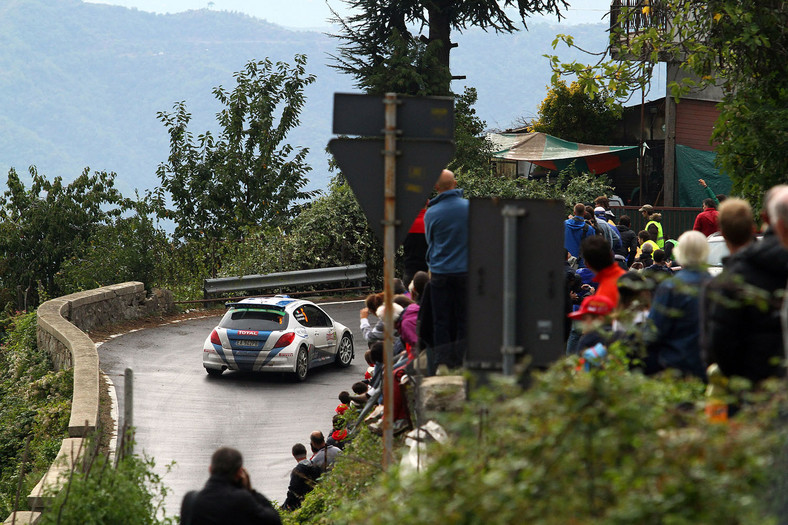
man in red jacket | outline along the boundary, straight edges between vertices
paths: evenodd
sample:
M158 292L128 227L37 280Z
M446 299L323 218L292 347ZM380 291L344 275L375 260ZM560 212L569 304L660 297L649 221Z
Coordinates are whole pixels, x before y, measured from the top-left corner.
M707 236L719 231L718 214L714 200L710 198L708 198L703 201L703 211L697 215L694 223L693 230L700 232Z

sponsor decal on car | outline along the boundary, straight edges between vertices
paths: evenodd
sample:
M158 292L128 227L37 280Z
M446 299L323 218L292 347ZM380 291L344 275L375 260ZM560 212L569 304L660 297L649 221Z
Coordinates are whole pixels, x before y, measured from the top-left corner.
M256 336L260 333L258 331L250 330L238 330L237 333L239 335L254 336Z

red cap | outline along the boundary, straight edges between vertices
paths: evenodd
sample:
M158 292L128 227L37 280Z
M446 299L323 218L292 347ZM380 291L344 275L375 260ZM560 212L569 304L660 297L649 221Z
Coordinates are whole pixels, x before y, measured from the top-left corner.
M578 319L587 314L603 316L608 314L613 310L614 306L613 302L609 297L601 295L591 295L584 298L579 309L576 311L568 314L567 317L571 319Z

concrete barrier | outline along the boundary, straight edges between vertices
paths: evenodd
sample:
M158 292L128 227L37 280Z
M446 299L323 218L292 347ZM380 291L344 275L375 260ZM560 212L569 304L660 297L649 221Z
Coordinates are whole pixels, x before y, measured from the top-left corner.
M95 343L83 332L106 325L172 311L174 307L172 295L169 291L156 291L150 296L146 295L143 282L127 282L57 298L43 303L37 310L37 337L39 348L46 349L57 369L74 368L72 405L68 428L69 438L64 440L57 458L50 468L28 497L28 503L32 511L13 514L3 523L34 523L47 503L45 494L54 493L48 489L61 487L71 469L78 460L86 445L84 438L91 435L97 428L99 415L99 363Z

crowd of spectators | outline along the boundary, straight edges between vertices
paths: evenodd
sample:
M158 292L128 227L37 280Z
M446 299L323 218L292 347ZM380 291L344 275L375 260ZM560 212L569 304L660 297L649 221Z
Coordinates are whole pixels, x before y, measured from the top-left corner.
M589 206L577 204L572 215L565 221L565 236L567 287L567 317L572 324L568 331L566 354L595 355L616 341L626 340L632 359L632 366L649 375L671 369L706 381L707 365L716 364L725 376L745 378L755 389L764 379L785 376L784 330L781 321L782 298L788 279L788 186L778 186L765 193L761 216L762 227L759 233L749 202L721 195L706 198L692 230L681 233L676 240L669 238L661 223L661 215L650 205L640 207L648 226L637 234L636 246L629 216L622 215L616 226L623 244L617 246L607 235L600 235L600 218L605 216L608 228L614 222L610 214L589 213ZM723 260L723 271L714 277L707 271L708 235L721 235L730 254Z

